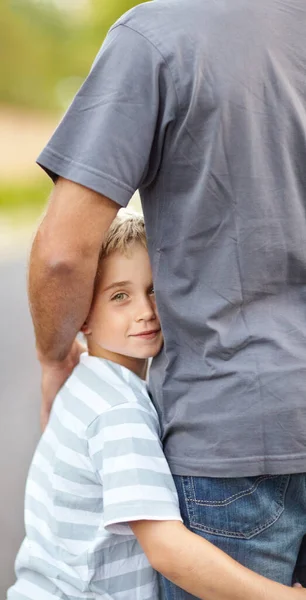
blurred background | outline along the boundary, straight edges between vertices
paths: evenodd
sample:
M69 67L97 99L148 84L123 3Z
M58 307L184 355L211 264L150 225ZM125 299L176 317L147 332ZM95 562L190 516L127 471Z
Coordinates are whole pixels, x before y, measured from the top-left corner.
M26 275L27 259L32 237L53 185L35 163L35 159L49 138L87 73L108 29L119 16L139 2L128 0L1 0L0 16L0 269L1 334L0 361L0 466L1 482L0 505L0 598L5 600L7 587L14 582L14 558L24 535L23 522L23 503L25 479L34 448L39 436L39 417L40 395L39 369L35 357L34 341L26 294ZM131 204L139 209L137 194Z

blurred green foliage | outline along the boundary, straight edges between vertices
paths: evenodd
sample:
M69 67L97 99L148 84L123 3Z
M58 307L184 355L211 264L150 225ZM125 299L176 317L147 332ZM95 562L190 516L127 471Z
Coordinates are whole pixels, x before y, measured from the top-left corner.
M67 82L66 94L71 97L87 73L95 55L102 43L108 29L119 16L139 2L131 0L88 0L88 8L63 9L70 4L63 0L61 9L58 1L46 0L2 0L0 16L0 54L3 58L0 62L0 102L35 108L46 109L63 108L63 99L61 95L61 82Z
M12 218L17 217L20 215L24 216L23 212L26 208L30 213L29 217L35 217L39 215L43 206L44 206L52 188L51 180L46 177L29 182L20 181L8 183L0 182L0 214L5 212L10 214Z
M7 105L22 109L31 109L31 116L34 110L63 112L66 108L88 72L94 58L110 26L125 12L140 2L136 0L67 0L0 0L0 105ZM47 176L33 181L20 181L15 177L9 182L0 180L0 215L5 212L14 218L19 215L19 221L24 218L24 209L28 209L35 216L40 212L53 185Z

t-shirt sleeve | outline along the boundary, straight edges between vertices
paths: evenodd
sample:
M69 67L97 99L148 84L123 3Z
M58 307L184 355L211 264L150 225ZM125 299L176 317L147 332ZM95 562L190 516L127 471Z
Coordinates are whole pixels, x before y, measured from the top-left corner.
M95 60L88 76L49 142L36 161L55 181L58 175L81 184L110 198L123 206L127 204L134 192L141 186L145 186L151 182L158 170L162 154L165 132L170 122L174 119L176 108L176 97L172 78L168 67L160 53L147 38L125 25L120 24L111 29Z
M177 495L175 487L158 435L158 422L148 411L136 404L129 403L118 406L109 410L97 418L90 428L88 440L91 458L95 469L99 474L103 486L104 526L113 533L122 534L132 533L128 522L138 520L181 520Z

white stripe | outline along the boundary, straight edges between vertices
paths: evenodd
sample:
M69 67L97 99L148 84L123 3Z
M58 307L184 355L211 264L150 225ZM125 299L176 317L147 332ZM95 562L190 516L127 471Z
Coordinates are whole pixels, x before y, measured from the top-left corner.
M180 512L178 501L177 502L177 506L172 506L172 512L166 513L162 515L154 515L151 513L136 513L129 517L128 523L120 523L119 520L113 519L106 520L104 524L106 529L111 534L115 534L125 532L126 536L129 533L135 537L129 524L135 521L178 521L183 522ZM166 508L169 510L170 506Z
M139 402L136 401L123 404L115 406L110 411L114 412L122 410L122 409L127 410L129 409L143 412L158 422L158 419L157 414L154 407L151 403L148 399L148 403L147 401L145 406Z
M27 495L39 502L43 505L49 514L49 520L59 519L64 522L68 522L87 525L96 525L102 522L100 513L94 513L80 509L67 508L60 506L53 506L48 495L32 480L29 480L29 485L27 489ZM26 504L25 515L27 511L31 512L31 509L27 507L27 502ZM100 491L100 498L102 495L102 489L99 485ZM35 514L34 519L38 518Z
M117 380L112 383L113 388L120 394L122 395L124 399L124 403L136 403L137 401L137 397L135 393L130 384L130 382L128 386L124 383L118 378Z
M119 394L123 396L123 401L137 403L137 396L133 388L135 388L147 398L149 402L151 402L147 391L146 384L140 380L138 385L138 380L136 383L134 378L131 379L129 371L117 364L116 367L120 368L120 374L112 370L110 366L106 363L101 364L98 360L92 360L93 357L83 356L85 358L81 357L81 361L87 368L98 376L101 380L114 388ZM125 382L129 382L127 386Z
M31 513L31 511L27 510L26 515L27 525L30 525L36 529L44 538L48 542L53 545L54 549L59 548L68 551L65 538L54 537L52 531L49 527L47 523ZM40 558L43 553L47 554L45 560L48 561L49 559L49 555L42 545L36 541L29 535L29 539L31 548L31 557L33 554L34 546ZM69 542L73 541L73 556L79 553L79 540L69 540ZM51 560L56 561L51 564L57 565L55 566L61 565L61 569L69 573L71 571L66 570L66 566L64 563L58 562L54 559ZM85 552L88 547L88 540L85 548ZM83 546L83 539L81 543ZM78 551L76 552L77 547Z
M90 548L91 555L98 551L103 557L103 555L107 556L109 553L109 549L112 548L113 549L118 542L114 542L113 532L108 529L104 528L104 521L101 517L101 526L99 532L99 537L95 538L94 542ZM124 543L128 545L135 541L135 537L131 529L127 526L125 526L125 535L120 535L120 543ZM118 540L118 537L115 539Z
M120 576L129 574L133 573L137 570L139 573L142 569L150 567L150 564L146 556L139 546L140 553L136 556L130 555L128 560L125 558L104 563L99 567L95 569L89 569L89 575L94 575L96 580L110 578L118 576L119 573ZM117 554L114 546L114 552L113 557Z
M54 594L50 594L45 590L24 579L19 579L15 584L13 589L20 594L25 596L32 600L47 600L55 600Z
M98 531L101 522L101 515L98 513L90 513L86 511L73 510L59 507L56 512L57 521L73 525L75 524L84 526L85 531L87 526L96 526ZM61 545L64 549L64 545L60 543L58 535L54 536L53 532L48 523L36 515L29 509L25 509L25 519L27 524L35 528L45 539L51 543L55 543Z
M157 436L155 432L154 434L149 427L145 424L140 423L129 423L123 424L110 426L106 426L103 431L104 437L104 443L111 441L123 440L132 438L148 440L156 440Z
M91 512L80 509L76 509L68 508L60 506L55 506L55 514L56 520L66 523L71 523L85 526L94 526L99 527L101 523L101 514L99 513Z
M47 522L43 520L36 515L29 509L25 509L25 519L27 526L31 526L35 528L39 533L42 536L49 542L52 543L54 542L54 536Z
M30 545L29 541L27 537L25 537L19 549L15 562L15 568L17 579L19 575L19 569L24 568L28 568L30 564Z
M86 385L75 375L66 382L66 386L72 394L94 412L97 414L99 414L110 408L110 404L102 396Z
M49 496L44 489L39 486L32 478L29 478L27 482L26 492L26 496L32 497L33 499L38 501L45 506L45 507L51 516L53 507Z
M117 593L115 599L116 600L131 600L131 591L133 594L133 599L140 600L147 600L153 598L153 592L155 587L153 582L140 586L138 585L133 591L129 590ZM156 583L156 588L155 590L157 595L158 588Z
M38 451L37 451L34 456L32 465L33 464L44 476L45 474L50 481L53 473L53 471L49 461Z
M32 540L30 543L31 547L31 565L34 571L35 569L35 559L43 560L47 566L51 565L58 570L59 573L64 573L68 576L76 578L79 577L82 581L86 580L88 571L87 565L83 566L79 566L72 568L62 561L54 558L39 544ZM71 553L73 560L73 556L78 556L86 552L87 547L88 549L88 540L87 545L82 552L79 548L78 552ZM79 542L74 541L74 550L76 550L76 546L79 546ZM38 572L42 572L42 568L37 566ZM80 545L84 547L83 541ZM70 544L73 541L69 540Z
M113 412L122 410L122 408L140 411L150 416L152 423L155 428L156 434L154 435L146 424L126 424L114 426L108 426L102 429L95 435L90 438L89 441L92 456L97 452L102 451L104 446L103 439L106 441L112 441L115 439L120 439L128 437L139 437L147 439L152 439L156 440L158 437L159 424L157 418L146 409L140 405L131 405L127 404L123 406L120 405L111 409ZM131 427L136 425L145 427L146 435L133 435L131 429ZM121 432L117 429L117 435L115 429L111 432L105 433L112 427L120 427L125 428L126 432ZM147 435L148 431L150 435Z
M53 410L58 419L63 427L67 429L70 433L71 432L79 434L84 432L84 425L82 421L77 418L74 414L66 409L63 400L59 392L54 403L54 408Z
M91 371L97 375L101 381L106 382L112 386L120 390L120 387L126 390L126 386L121 379L121 372L120 375L109 366L107 362L102 362L95 357L91 357L85 354L81 356L81 362L85 365L88 370Z
M157 473L170 474L170 470L165 458L163 457L148 457L133 453L130 453L123 456L107 458L104 459L103 464L103 473L106 474L113 474L112 473L137 469L143 469Z
M55 453L57 450L60 443L57 437L55 432L51 427L47 427L44 432L43 434L42 441L42 445L47 444L51 450Z
M139 485L127 486L104 491L104 503L105 507L113 504L130 503L140 504L143 500L155 502L155 501L168 502L174 503L175 494L165 487Z
M94 474L94 472L90 458L69 448L70 447L61 445L57 452L57 458L68 465L72 466L72 467L84 469Z
M69 552L74 556L82 555L88 551L90 541L86 540L75 540L67 538L61 538L62 542L63 542L66 549Z
M148 398L148 402L146 402L146 406L144 406L138 402L128 403L124 405L119 405L113 408L111 412L119 411L123 409L126 410L130 409L131 411L136 410L138 414L140 411L144 413L149 416L152 423L156 432L159 432L160 426L158 416L154 406Z
M92 456L98 452L103 450L104 445L103 443L103 439L104 431L105 430L101 431L96 435L92 437L88 440L90 451L91 456Z
M96 600L100 597L102 599L103 598L99 596L95 593L87 591L83 594L78 589L77 591L75 587L72 587L69 583L52 578L50 578L50 581L54 583L61 591L63 593L70 597L68 599L76 597L79 598L83 596L85 600ZM56 600L55 596L53 600Z
M90 484L86 485L74 482L66 479L58 475L54 474L53 479L53 488L55 491L73 494L80 497L81 500L83 497L90 498L101 498L102 494L102 489L101 485L92 485Z

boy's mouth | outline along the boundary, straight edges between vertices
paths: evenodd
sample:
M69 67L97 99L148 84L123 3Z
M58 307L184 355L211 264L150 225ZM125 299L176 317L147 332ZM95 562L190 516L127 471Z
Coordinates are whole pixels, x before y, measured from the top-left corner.
M160 333L161 329L159 327L159 329L144 331L137 334L133 334L132 337L136 337L144 339L153 339Z

